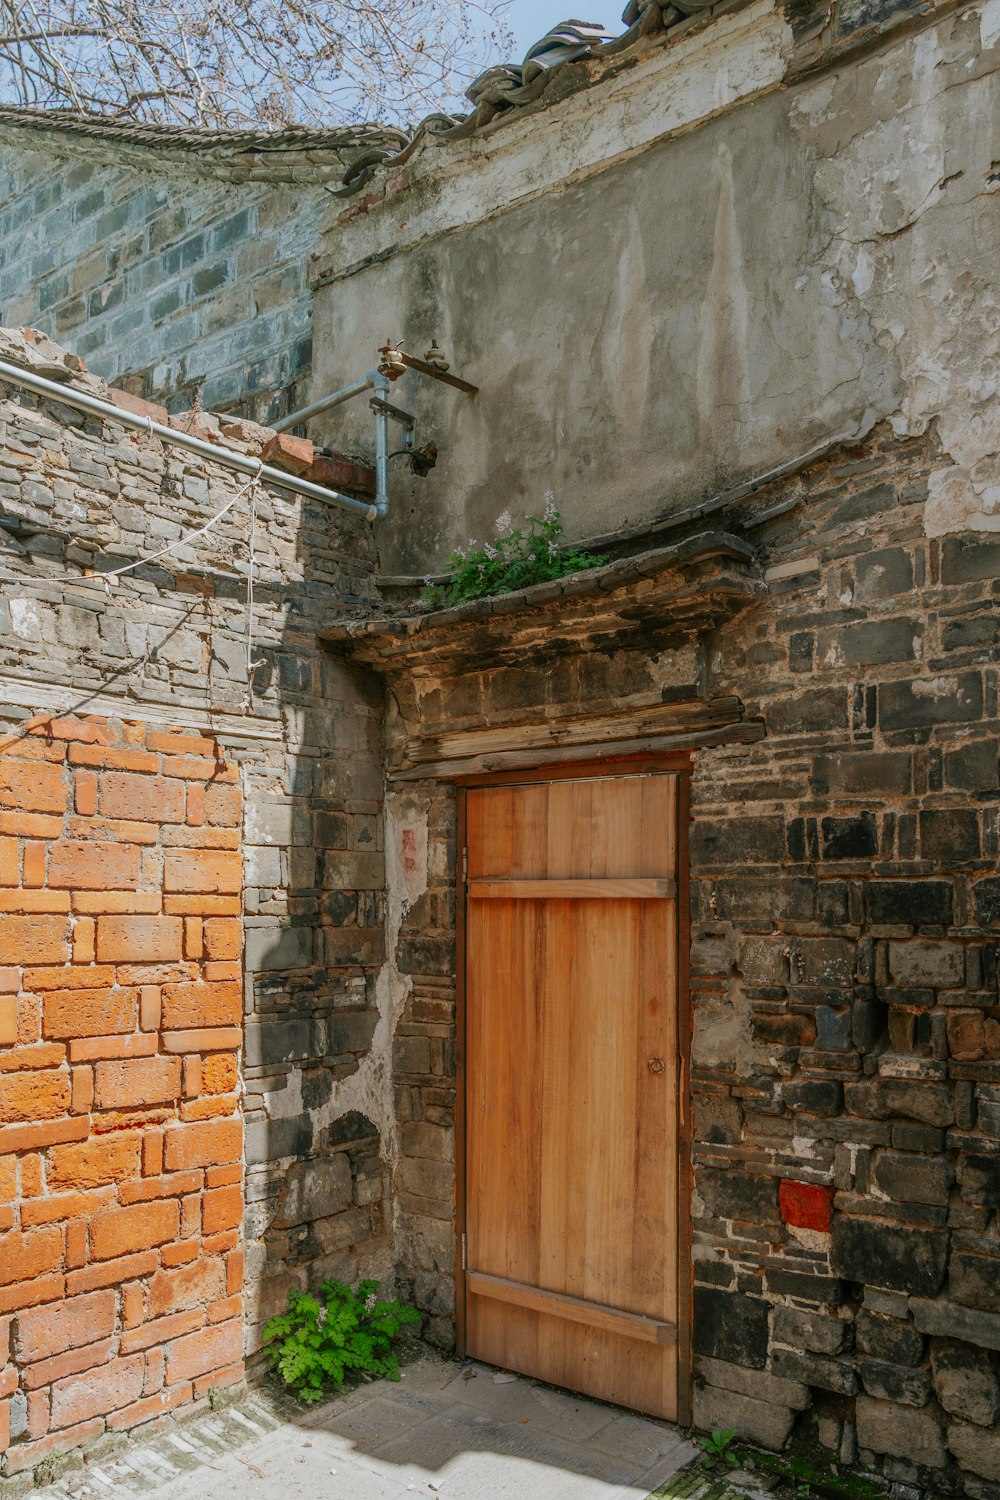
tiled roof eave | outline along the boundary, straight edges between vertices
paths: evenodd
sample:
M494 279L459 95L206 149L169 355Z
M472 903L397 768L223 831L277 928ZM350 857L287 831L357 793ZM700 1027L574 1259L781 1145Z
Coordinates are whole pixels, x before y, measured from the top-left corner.
M75 158L114 160L138 169L167 171L246 182L309 183L320 185L341 180L346 166L361 150L399 148L400 131L376 126L348 127L336 130L299 129L276 132L250 131L216 131L183 127L149 126L40 110L24 110L0 106L0 143L25 149L44 143L45 150Z
M469 87L470 113L463 116L431 115L412 132L396 127L371 124L327 130L307 125L279 131L227 130L118 121L101 116L0 105L0 143L23 146L33 133L45 140L46 149L66 156L107 159L112 152L119 162L140 169L156 169L242 182L313 183L336 190L338 196L353 197L380 169L394 171L429 142L439 146L501 128L510 121L540 112L567 93L587 88L634 59L637 50L709 25L717 15L748 2L739 0L630 0L624 17L635 17L625 34L613 38L597 26L564 22L531 48L523 64L490 69ZM497 88L495 75L508 74L507 86Z

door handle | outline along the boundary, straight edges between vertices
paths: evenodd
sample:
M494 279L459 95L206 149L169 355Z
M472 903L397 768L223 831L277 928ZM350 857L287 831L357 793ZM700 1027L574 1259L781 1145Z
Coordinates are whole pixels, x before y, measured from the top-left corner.
M663 1058L653 1057L648 1060L648 1067L650 1072L655 1075L662 1074L666 1071L666 1064Z

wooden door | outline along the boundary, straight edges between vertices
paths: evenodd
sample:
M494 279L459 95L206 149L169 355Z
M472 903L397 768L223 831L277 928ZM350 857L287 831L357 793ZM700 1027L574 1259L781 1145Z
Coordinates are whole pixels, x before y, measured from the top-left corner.
M471 788L466 795L465 1340L467 1352L477 1358L661 1417L678 1417L678 827L678 777L671 773Z

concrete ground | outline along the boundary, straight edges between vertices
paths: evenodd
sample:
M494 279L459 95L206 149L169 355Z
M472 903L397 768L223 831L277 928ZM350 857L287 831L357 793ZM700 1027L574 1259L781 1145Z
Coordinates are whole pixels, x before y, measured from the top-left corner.
M402 1500L644 1500L655 1491L664 1497L706 1497L723 1493L698 1470L681 1473L698 1452L680 1429L476 1364L459 1365L429 1353L407 1366L398 1385L379 1381L303 1414L282 1396L253 1390L230 1406L165 1426L144 1439L141 1431L116 1454L64 1474L46 1493L46 1500L90 1500L140 1494L146 1500Z

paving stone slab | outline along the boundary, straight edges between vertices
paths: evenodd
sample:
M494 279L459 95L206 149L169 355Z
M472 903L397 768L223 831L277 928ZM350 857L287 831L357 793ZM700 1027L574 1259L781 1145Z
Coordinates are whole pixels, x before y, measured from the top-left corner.
M74 1468L38 1494L40 1500L234 1500L416 1500L650 1500L746 1500L748 1495L689 1467L699 1451L679 1428L479 1365L426 1354L405 1369L400 1383L374 1382L307 1412L271 1386L240 1392L227 1407L155 1423L131 1437L120 1451Z

